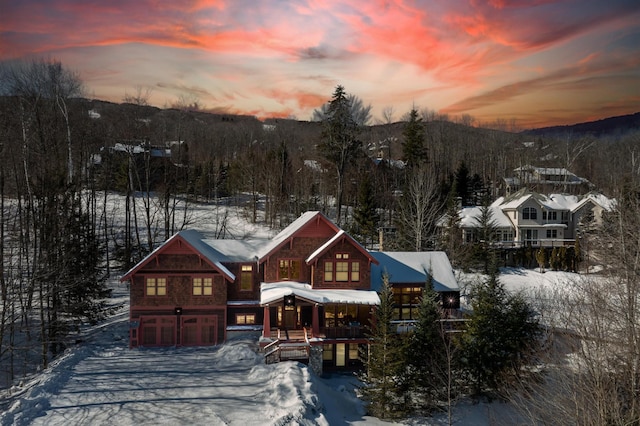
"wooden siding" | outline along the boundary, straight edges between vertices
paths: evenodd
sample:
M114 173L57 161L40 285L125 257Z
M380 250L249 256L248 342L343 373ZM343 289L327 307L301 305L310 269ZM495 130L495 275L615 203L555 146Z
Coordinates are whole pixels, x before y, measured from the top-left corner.
M319 259L315 268L314 267L313 287L317 289L355 289L370 290L370 269L369 259L357 248L344 239L329 250ZM335 262L335 257L336 253L348 253L350 261L358 260L360 264L360 278L359 282L324 282L324 265L325 261L330 261Z
M247 265L250 263L225 263L224 265L229 271L235 275L236 279L233 283L228 283L227 288L228 288L227 295L228 300L231 301L260 300L260 284L262 280L262 273L263 267L255 263L251 263L254 269L253 272L253 276L252 291L241 291L241 265Z
M154 272L146 273L142 272L134 275L130 290L130 301L132 308L140 306L177 306L198 305L202 306L221 305L226 304L227 298L227 285L224 278L220 274L215 275L196 273L190 275L182 274L178 275L172 274L152 273ZM155 277L166 278L167 286L167 296L147 296L145 293L145 281L147 277ZM212 289L213 294L205 296L193 296L193 276L200 277L211 277L213 282Z
M292 243L284 245L278 250L274 252L264 264L264 282L275 282L280 281L278 270L279 266L278 259L295 259L300 261L301 270L300 275L297 281L304 282L310 282L311 278L311 268L305 262L306 258L310 255L328 240L330 237L316 237L302 238L294 237Z

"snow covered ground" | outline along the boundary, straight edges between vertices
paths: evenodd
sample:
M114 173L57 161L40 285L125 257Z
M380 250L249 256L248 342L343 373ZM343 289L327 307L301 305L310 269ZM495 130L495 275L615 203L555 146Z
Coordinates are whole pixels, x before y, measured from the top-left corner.
M400 423L389 423L365 415L365 407L356 395L359 382L352 374L317 377L304 365L292 362L266 365L254 341L240 340L209 348L128 349L128 290L123 284L112 283L114 290L109 303L119 307L115 314L99 325L83 330L80 335L72 337L79 342L70 347L45 370L31 375L9 389L0 390L0 424L5 425L252 425L445 425L448 421L443 415L432 418L412 418ZM275 232L262 227L249 225L240 209L222 208L215 210L208 206L191 206L189 222L193 228L222 237L269 236ZM454 424L473 426L523 424L514 420L515 412L509 405L502 403L485 404L460 401L454 409ZM500 278L511 291L527 291L533 299L537 296L536 289L551 289L566 285L573 274L550 272L543 274L531 270L509 269L504 271ZM118 198L114 196L109 205L116 223L120 218ZM460 279L469 284L482 277L461 273Z
M238 340L214 347L198 348L128 349L128 295L125 286L117 284L110 302L116 305L124 303L117 313L104 322L81 332L78 344L68 349L45 370L33 375L0 394L1 425L240 425L244 426L261 425L446 425L446 417L413 418L400 423L389 423L365 415L365 407L356 395L359 382L352 374L337 374L320 377L313 374L305 365L293 362L266 365L254 341ZM472 425L515 424L513 411L506 403L474 404L462 401L454 410L455 424Z

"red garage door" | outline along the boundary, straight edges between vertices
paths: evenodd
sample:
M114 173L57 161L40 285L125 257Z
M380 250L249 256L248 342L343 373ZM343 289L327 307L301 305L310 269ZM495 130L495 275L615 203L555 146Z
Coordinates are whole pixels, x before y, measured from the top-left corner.
M176 316L158 316L156 317L142 317L140 326L141 346L170 346L175 345L176 339Z
M184 316L182 319L182 345L187 346L207 346L217 344L217 316Z

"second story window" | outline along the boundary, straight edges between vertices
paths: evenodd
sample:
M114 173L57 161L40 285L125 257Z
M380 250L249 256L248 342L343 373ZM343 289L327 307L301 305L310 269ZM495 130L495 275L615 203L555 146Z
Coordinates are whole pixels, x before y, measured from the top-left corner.
M522 218L526 220L528 219L533 220L537 220L537 209L535 208L528 207L523 209L523 213Z
M351 260L349 253L337 253L334 260L325 262L324 267L324 282L356 282L360 281L360 262Z
M300 280L300 270L301 264L300 260L290 259L279 259L279 267L278 274L280 280Z
M240 284L240 291L251 291L253 288L253 265L241 265Z
M548 212L544 210L542 215L543 220L556 221L557 219L557 212L555 211L550 211Z
M212 295L212 278L193 278L193 295L195 296L208 295Z
M146 278L146 289L145 294L148 296L167 296L167 289L166 278L157 278Z

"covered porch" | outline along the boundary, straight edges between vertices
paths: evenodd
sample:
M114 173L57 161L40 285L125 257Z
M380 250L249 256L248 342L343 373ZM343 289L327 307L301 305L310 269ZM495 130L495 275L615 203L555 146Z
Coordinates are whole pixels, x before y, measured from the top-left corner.
M266 341L302 341L343 338L363 338L365 334L365 328L369 323L373 308L379 304L379 297L375 291L355 290L343 290L313 289L309 284L293 282L279 282L275 283L263 283L261 287L261 299L260 304L264 310L264 317L262 338Z

